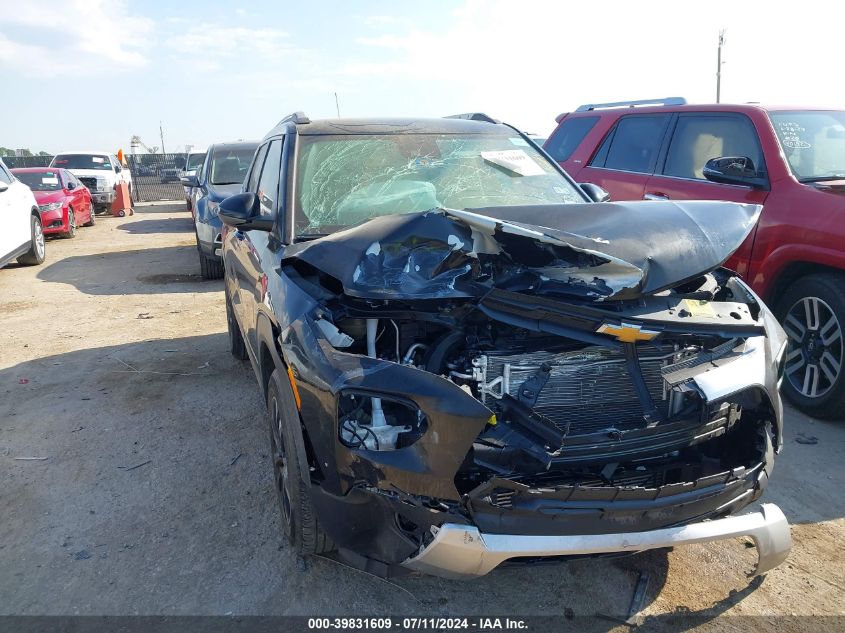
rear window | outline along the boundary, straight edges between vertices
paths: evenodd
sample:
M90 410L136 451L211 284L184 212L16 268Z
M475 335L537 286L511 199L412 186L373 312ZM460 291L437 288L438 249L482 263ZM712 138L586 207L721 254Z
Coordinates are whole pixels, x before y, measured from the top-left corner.
M668 113L658 115L635 115L622 117L613 130L606 138L590 165L597 167L641 173L653 173L659 151L670 116Z
M599 116L568 118L563 121L546 143L544 148L547 153L558 162L566 161L578 146L587 134L599 120Z

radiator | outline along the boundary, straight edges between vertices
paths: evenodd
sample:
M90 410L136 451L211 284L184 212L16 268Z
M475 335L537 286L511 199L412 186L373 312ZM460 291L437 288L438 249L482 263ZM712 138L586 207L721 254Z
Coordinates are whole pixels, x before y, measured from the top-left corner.
M534 410L551 419L562 430L569 426L569 435L585 434L612 428L623 430L640 427L644 424L642 407L629 376L623 352L596 346L561 353L537 352L510 355L489 352L475 361L484 374L483 382L489 388L482 388L482 397L489 405L494 402L495 396L506 392L515 397L523 382L538 371L544 362L551 367L548 381L540 392ZM647 387L658 409L666 415L668 409L668 396L660 369L676 358L675 354L646 349L640 352L640 364Z

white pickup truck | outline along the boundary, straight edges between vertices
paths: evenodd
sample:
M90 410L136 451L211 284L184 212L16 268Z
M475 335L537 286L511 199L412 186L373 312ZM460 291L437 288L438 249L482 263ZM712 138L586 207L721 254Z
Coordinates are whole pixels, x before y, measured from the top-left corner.
M66 151L56 155L50 163L50 167L63 168L74 174L90 191L95 208L99 211L110 210L111 204L115 197L115 189L119 182L126 182L131 191L132 184L130 171L120 163L114 154L106 151Z

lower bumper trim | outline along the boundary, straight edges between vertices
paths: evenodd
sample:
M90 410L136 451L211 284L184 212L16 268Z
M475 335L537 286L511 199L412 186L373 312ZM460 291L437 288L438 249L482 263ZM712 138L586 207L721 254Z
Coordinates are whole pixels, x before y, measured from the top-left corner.
M761 504L760 510L744 515L642 532L611 534L554 536L492 534L482 533L474 526L445 524L439 528L432 527L433 541L403 563L407 568L430 574L450 578L471 578L484 575L506 560L517 557L561 556L639 551L746 536L753 538L758 554L758 563L752 575L762 574L781 564L787 557L791 547L790 529L784 513L775 504Z

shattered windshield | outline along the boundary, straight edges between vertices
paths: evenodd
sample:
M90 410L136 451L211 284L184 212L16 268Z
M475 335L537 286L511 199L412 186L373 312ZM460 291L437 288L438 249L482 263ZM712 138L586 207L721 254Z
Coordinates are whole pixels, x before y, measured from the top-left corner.
M295 214L296 234L326 234L379 216L417 212L442 207L461 210L497 206L537 205L585 202L585 198L537 151L518 135L395 134L391 135L302 136L300 143Z

